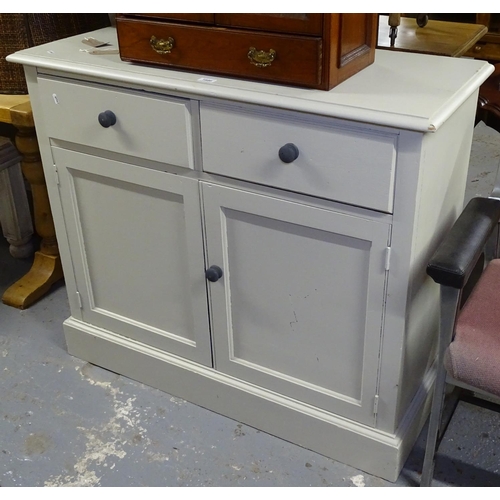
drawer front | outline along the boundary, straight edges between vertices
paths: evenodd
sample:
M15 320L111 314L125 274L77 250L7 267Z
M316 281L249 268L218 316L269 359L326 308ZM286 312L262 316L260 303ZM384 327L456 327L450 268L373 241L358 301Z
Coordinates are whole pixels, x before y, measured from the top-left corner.
M117 19L117 29L121 59L130 61L161 64L175 68L216 73L239 77L249 77L253 79L315 86L321 83L321 60L322 45L320 37L292 36L259 32L247 30L225 29L199 26L179 25L171 23Z
M324 14L317 13L313 14L287 13L274 14L270 13L260 14L253 13L249 14L231 13L219 13L215 15L215 21L217 25L232 27L240 27L249 28L274 32L297 33L321 35L323 31L323 22Z
M46 78L38 78L42 106L46 120L45 126L49 137L152 160L184 167L194 168L190 101L186 99L168 98L142 93L137 93ZM99 114L109 110L116 116L116 123L106 128L99 123Z
M211 13L138 13L130 14L121 14L127 17L138 18L147 18L165 20L175 21L200 23L209 24L214 24L215 20L215 14Z
M242 108L202 103L201 111L203 170L207 172L368 208L392 214L398 134L374 130L340 126L338 121L320 117L308 117L295 113L286 114L256 111L252 108ZM289 163L280 160L280 148L291 143L297 148L298 157ZM286 146L281 152L293 154L293 148Z

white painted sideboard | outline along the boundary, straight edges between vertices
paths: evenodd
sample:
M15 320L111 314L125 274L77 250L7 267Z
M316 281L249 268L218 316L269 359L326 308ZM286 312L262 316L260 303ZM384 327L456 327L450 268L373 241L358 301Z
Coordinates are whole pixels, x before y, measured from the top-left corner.
M429 391L433 382L434 340L436 336L438 289L424 272L428 258L461 210L472 136L478 88L494 68L482 61L377 51L375 63L329 92L258 83L128 64L115 55L92 55L82 51L81 35L16 53L7 59L25 66L72 314L64 326L69 353L394 482L426 418ZM117 42L113 27L92 33L95 38Z

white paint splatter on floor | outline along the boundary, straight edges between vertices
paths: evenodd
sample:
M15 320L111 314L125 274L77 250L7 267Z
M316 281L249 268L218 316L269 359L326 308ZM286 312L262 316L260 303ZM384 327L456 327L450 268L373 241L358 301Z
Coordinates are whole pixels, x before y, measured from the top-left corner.
M82 379L93 385L102 388L112 397L114 414L99 428L93 427L89 429L82 427L77 427L85 436L87 440L85 453L76 462L73 475L62 475L51 478L45 482L45 487L56 486L99 486L100 479L93 468L100 465L114 469L116 465L116 459L123 459L126 455L125 446L133 444L124 439L125 429L128 427L143 444L147 446L151 444L151 440L146 436L147 430L140 425L140 421L137 417L138 412L133 405L135 397L122 400L123 393L117 387L113 387L110 382L102 382L90 379L83 368L80 372ZM148 457L151 461L168 461L169 457L155 452Z
M365 480L364 476L360 474L361 475L357 475L350 478L350 480L355 486L360 487L365 487Z

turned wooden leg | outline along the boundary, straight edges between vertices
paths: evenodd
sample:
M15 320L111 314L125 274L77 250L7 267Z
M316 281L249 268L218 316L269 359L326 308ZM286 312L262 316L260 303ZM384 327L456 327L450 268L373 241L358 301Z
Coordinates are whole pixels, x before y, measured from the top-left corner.
M54 283L62 279L63 275L55 232L39 150L38 144L34 127L18 123L13 117L13 123L18 131L15 141L17 148L22 156L21 166L24 175L31 186L34 210L34 223L36 232L42 238L39 251L35 252L34 262L30 271L5 291L2 300L5 304L23 309L29 306L44 295ZM24 122L25 117L21 117Z
M22 176L20 164L21 156L9 139L0 137L0 222L3 234L10 245L9 251L14 258L27 258L32 256L33 252L32 238L33 234L33 228L24 180Z

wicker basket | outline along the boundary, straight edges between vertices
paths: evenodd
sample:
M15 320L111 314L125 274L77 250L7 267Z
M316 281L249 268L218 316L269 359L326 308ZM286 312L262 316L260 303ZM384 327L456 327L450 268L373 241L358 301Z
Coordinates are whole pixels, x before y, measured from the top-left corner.
M0 14L0 62L0 94L28 94L23 69L21 65L6 62L6 56L19 50L30 47L104 27L110 25L110 20L108 14L11 14Z

